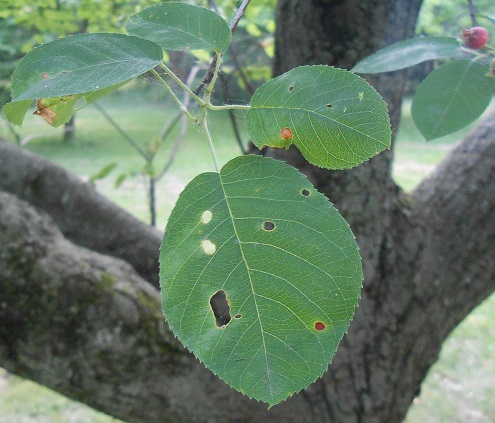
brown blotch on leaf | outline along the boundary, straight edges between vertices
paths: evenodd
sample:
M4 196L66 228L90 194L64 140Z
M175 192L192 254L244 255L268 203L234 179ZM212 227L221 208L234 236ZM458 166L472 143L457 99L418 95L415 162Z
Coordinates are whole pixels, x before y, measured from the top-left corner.
M319 331L324 330L325 328L325 327L324 323L320 322L316 322L315 325L315 329Z
M51 125L53 125L54 121L57 116L57 115L54 111L49 108L42 105L41 99L38 99L36 103L37 109L33 114L41 117L47 122Z
M285 140L291 140L293 139L293 135L291 130L289 129L291 128L285 127L287 128L283 128L280 133L280 137Z
M48 79L48 74L45 72L41 74L41 78L44 79Z

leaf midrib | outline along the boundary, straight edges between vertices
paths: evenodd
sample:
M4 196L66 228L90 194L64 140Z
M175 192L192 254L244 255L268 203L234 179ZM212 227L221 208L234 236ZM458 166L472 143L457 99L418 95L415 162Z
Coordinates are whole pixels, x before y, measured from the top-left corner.
M270 391L271 396L273 400L274 395L272 387L272 383L270 377L270 372L268 364L268 356L266 347L265 334L262 323L256 298L256 294L254 288L251 276L251 270L247 262L243 249L241 240L238 234L237 229L235 223L235 219L232 212L224 186L223 178L221 173L219 173L220 186L221 186L227 208L234 232L236 238L237 238L239 247L243 261L247 270L248 277L255 307L260 327L261 334L265 360L266 369L266 373L268 378L268 384Z

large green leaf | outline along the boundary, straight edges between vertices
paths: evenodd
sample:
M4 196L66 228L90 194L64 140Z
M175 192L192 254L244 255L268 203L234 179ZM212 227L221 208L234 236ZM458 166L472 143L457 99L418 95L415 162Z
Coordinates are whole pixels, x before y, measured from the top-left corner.
M327 66L300 66L262 85L252 97L251 106L246 118L247 127L254 144L259 148L266 146L278 148L288 148L293 142L309 162L317 166L334 169L350 168L359 164L387 148L391 146L391 129L386 104L378 93L362 78L348 71Z
M292 167L277 160L256 156L243 156L234 159L224 166L220 173L203 173L189 183L181 195L169 219L161 249L161 268L160 275L164 313L170 326L181 342L215 373L234 388L253 398L274 405L306 387L325 372L343 335L347 330L359 297L362 279L361 261L353 235L345 221L327 199L313 188L304 176ZM221 314L232 318L222 320Z
M148 7L129 19L126 25L126 30L131 34L154 41L165 49L172 50L197 49L208 49L223 53L228 47L231 40L231 31L225 20L218 14L208 9L184 3L168 2Z
M492 98L495 82L493 77L488 76L489 69L482 64L468 60L459 60L444 64L429 75L418 87L412 103L411 111L414 122L425 138L431 140L454 132L464 127L479 117L488 106Z
M26 55L19 63L13 75L12 90L12 98L14 102L24 100L44 98L54 98L63 96L100 90L133 78L151 69L161 62L163 55L161 48L151 41L132 36L107 33L109 34L84 34L72 36L42 45Z
M389 46L364 59L354 66L352 71L358 73L376 73L392 71L409 67L424 61L450 57L459 57L462 53L461 47L458 39L451 37L420 37L399 42Z

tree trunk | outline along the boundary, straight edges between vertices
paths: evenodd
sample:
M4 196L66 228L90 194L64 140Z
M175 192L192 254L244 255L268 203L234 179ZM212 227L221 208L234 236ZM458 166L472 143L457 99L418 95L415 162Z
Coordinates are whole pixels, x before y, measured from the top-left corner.
M112 415L133 422L373 422L401 422L447 335L468 313L495 289L495 224L493 217L495 210L495 116L488 117L411 196L400 191L391 178L392 150L351 171L331 172L309 166L294 149L283 157L306 172L320 191L324 192L345 216L357 237L363 257L365 281L359 309L327 373L309 388L270 410L227 387L180 346L163 324L156 282L159 235L130 216L60 169L12 146L0 143L0 190L9 191L0 195L0 365L10 371L36 381ZM279 0L275 73L306 63L325 63L347 68L380 46L411 36L421 1L299 0ZM398 125L403 75L399 72L376 77L371 81L388 101L393 129Z

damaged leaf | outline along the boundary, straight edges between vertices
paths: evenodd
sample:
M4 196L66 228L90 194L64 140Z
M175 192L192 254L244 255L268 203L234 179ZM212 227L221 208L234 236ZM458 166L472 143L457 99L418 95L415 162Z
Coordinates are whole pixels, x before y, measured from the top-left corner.
M279 161L259 156L241 156L227 163L219 173L203 173L191 181L182 193L169 219L161 247L160 274L163 309L169 325L181 342L209 368L231 386L250 397L274 405L308 386L325 372L350 322L359 298L362 279L361 261L354 237L348 225L326 197L312 187L305 176L292 167Z

